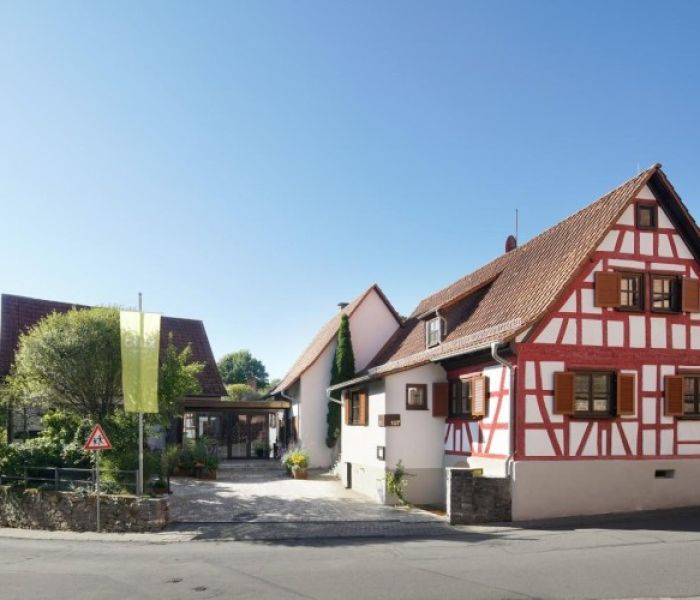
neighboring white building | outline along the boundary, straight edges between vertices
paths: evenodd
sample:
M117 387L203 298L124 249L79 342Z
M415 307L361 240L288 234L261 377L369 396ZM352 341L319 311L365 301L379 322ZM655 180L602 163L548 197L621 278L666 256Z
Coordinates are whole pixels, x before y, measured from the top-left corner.
M377 284L371 286L352 302L342 307L320 330L286 375L269 395L290 401L291 441L296 441L310 453L310 467L328 467L332 464L333 452L326 446L328 401L327 390L330 384L331 367L335 351L337 333L342 314L346 314L349 320L356 370L363 370L399 327L401 322L400 317Z

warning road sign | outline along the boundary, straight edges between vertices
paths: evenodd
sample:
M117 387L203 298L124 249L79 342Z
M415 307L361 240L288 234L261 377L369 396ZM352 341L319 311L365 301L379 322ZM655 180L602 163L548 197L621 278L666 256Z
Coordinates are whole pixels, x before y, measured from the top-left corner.
M108 438L99 424L96 424L83 448L86 450L109 450L112 448Z

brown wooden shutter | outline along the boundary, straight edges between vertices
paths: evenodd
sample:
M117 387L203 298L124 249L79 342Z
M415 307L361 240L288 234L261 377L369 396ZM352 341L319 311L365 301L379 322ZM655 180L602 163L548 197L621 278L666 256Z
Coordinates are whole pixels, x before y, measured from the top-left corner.
M478 376L471 379L472 389L472 399L471 414L475 417L482 417L487 415L487 399L488 395L487 384L487 380L485 376Z
M616 307L620 306L620 284L621 278L619 273L615 272L602 272L600 271L595 273L595 279L594 302L595 306L600 307Z
M682 416L684 411L683 394L683 377L679 375L667 375L665 378L665 414L668 416Z
M359 411L359 424L365 426L368 424L368 397L367 392L363 391L359 393L360 402Z
M688 278L682 278L682 312L700 312L700 281Z
M351 409L350 394L346 392L343 403L344 413L344 421L346 425L351 425Z
M617 415L634 415L636 412L635 407L635 387L636 377L632 374L618 374L617 379Z
M554 374L554 405L553 410L554 414L571 415L574 411L574 394L575 374L570 372L558 372Z
M433 396L432 413L434 417L447 417L449 408L449 383L433 383L432 396Z

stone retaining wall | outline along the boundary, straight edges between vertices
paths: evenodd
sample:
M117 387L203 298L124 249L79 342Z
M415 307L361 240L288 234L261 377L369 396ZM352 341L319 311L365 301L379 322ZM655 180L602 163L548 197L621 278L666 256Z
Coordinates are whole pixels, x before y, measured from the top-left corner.
M96 499L94 495L76 492L61 492L19 488L3 485L0 489L0 526L35 529L86 531L94 531L96 527ZM101 520L101 530L111 532L144 532L161 530L168 522L168 500L164 498L156 498L106 495L102 495L100 504Z
M507 478L483 477L478 475L481 470L475 469L453 467L447 469L447 511L450 524L466 524L511 521L511 480Z

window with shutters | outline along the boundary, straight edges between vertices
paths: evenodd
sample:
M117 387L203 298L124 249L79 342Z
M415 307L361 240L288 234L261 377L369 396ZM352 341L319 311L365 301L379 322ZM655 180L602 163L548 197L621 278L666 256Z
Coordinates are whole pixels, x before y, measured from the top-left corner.
M638 203L636 207L636 225L638 229L656 229L658 220L657 208L656 204L646 204Z
M700 416L700 375L696 376L686 376L683 377L683 416Z
M468 379L463 380L459 379L450 380L449 401L449 416L457 418L472 418L471 410L473 389L473 384L472 380Z
M573 414L581 416L610 416L614 409L615 376L614 372L574 372L574 399Z
M366 397L366 392L363 390L358 390L350 392L349 410L349 425L363 425L362 416L363 409L362 405Z
M406 384L406 410L427 410L427 384Z
M426 333L427 347L429 348L437 345L441 343L443 331L442 319L439 316L430 320L426 324Z
M667 275L651 274L651 310L657 312L679 312L680 306L680 280L679 276Z
M617 308L622 310L635 311L643 311L645 307L644 298L644 275L641 273L620 273L620 304Z

